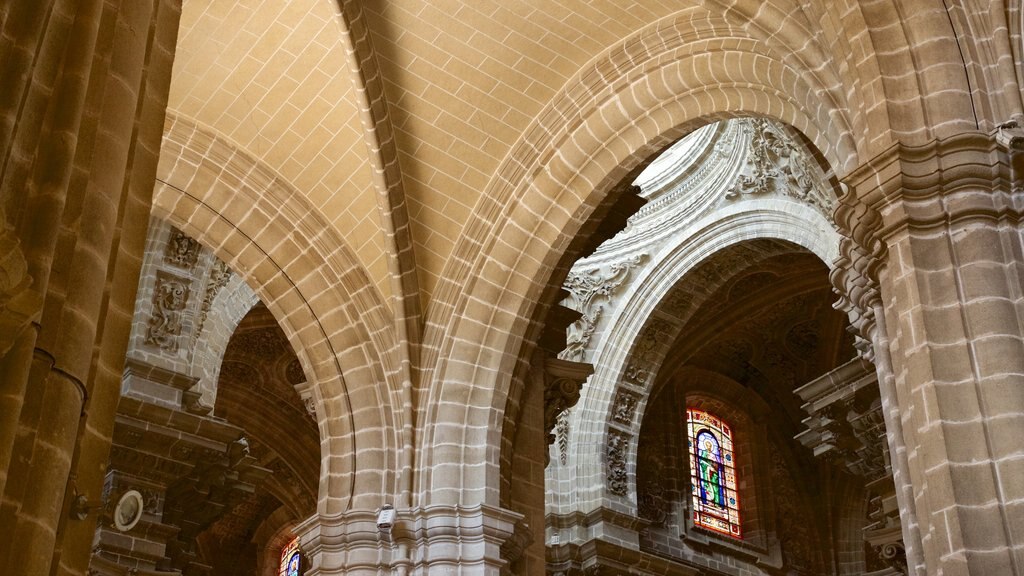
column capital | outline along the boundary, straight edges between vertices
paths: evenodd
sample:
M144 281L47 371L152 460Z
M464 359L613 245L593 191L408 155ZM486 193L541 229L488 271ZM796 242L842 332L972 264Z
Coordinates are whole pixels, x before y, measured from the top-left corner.
M862 204L883 217L877 233L882 239L903 226L925 227L953 219L975 215L1000 216L1013 208L1004 196L992 192L1017 190L1019 186L1013 186L1012 153L1018 150L1017 141L1006 133L1017 128L1001 128L993 133L968 132L918 145L897 143L854 170L843 179L843 186L850 191L841 200L837 213L855 211L852 204ZM940 202L951 194L961 195L953 202ZM847 214L845 220L855 215Z
M1022 188L1015 182L1021 172L1013 167L1023 160L1017 152L1023 139L1013 134L1020 130L1014 120L991 133L968 132L918 145L896 143L848 174L841 182L843 193L835 212L835 222L841 234L840 253L830 278L839 298L835 308L848 313L857 340L856 345L863 357L873 361L872 339L875 328L874 310L881 304L878 275L887 260L888 240L900 230L938 228L956 220L973 219L989 220L1018 219L1020 210L1013 200L1013 194Z

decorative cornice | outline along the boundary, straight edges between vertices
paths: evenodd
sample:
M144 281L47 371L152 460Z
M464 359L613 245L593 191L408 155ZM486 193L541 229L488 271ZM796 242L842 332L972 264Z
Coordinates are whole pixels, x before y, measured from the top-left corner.
M400 563L414 567L418 564L425 572L431 564L459 564L465 567L476 564L484 573L484 566L497 567L505 564L511 559L504 556L526 548L530 539L522 514L501 508L481 504L472 507L439 505L410 509L396 509L396 516L390 534L377 528L377 510L355 510L333 515L314 515L295 528L295 532L300 535L302 549L313 558L314 567L328 555L339 554L348 559L345 565L346 572L368 571L374 573L381 568L391 568ZM389 562L376 553L367 554L355 553L357 549L390 549L394 542L406 541L411 549L425 549L431 545L430 554ZM446 545L459 541L459 546Z
M999 216L1013 208L992 190L1009 191L1012 180L1010 155L997 134L969 132L917 146L896 143L852 172L844 181L858 201L883 216L885 226L878 232L883 239L904 226L927 227L975 214ZM958 196L956 202L928 202L959 192L975 193Z

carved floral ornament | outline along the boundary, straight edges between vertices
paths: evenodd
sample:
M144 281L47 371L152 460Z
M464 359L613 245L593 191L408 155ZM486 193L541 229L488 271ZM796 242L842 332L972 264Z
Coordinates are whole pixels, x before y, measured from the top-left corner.
M564 351L559 354L560 358L573 361L585 361L586 351L589 346L597 325L605 309L628 279L631 272L642 264L646 258L646 254L640 253L629 257L622 261L599 267L571 271L564 285L569 294L569 306L582 314L581 318L569 326L567 333L567 345Z
M624 376L625 381L635 385L643 386L647 385L656 367L655 363L662 349L661 342L674 333L673 325L663 320L653 320L642 333L637 342L626 369Z
M208 280L205 287L204 294L196 324L192 337L192 344L194 345L201 333L207 319L212 309L213 302L220 291L230 280L233 274L231 270L225 263L218 259L214 259L214 262L211 268Z
M824 176L805 150L791 138L781 126L764 118L741 119L751 139L746 161L736 181L726 192L726 199L737 199L747 196L781 194L809 204L830 220L835 202L832 195L823 185Z
M609 429L606 448L607 468L607 487L610 493L620 496L626 496L628 491L627 463L628 449L631 438L631 434L615 429Z

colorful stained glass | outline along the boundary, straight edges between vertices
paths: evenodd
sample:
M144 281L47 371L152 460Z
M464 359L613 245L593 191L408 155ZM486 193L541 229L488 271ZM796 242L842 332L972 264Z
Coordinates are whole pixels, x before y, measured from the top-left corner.
M299 548L299 539L296 537L283 548L281 555L280 576L299 576L300 572L301 556Z
M693 520L695 525L737 538L741 538L741 530L731 428L714 415L697 409L687 409L687 426L693 507Z

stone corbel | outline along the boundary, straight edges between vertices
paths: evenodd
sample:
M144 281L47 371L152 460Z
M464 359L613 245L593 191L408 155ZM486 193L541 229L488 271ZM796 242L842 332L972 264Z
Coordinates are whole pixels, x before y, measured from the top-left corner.
M551 445L555 440L554 430L560 414L577 403L580 397L580 390L587 379L593 372L593 365L556 358L547 358L544 365L545 383L545 393L544 397L545 405L545 430L547 434L547 444Z

